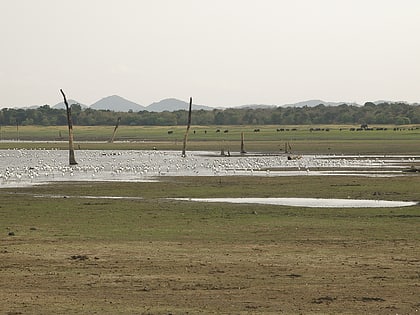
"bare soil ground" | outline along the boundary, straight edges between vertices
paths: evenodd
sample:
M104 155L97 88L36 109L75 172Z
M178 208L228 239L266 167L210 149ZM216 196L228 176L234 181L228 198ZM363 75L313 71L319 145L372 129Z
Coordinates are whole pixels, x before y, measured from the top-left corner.
M24 239L17 237L9 237L1 239L0 260L0 314L230 314L415 314L420 308L420 250L418 243L405 240L388 242L368 241L326 241L322 240L274 241L269 244L246 243L234 244L191 242L103 242Z
M167 200L166 197L279 196L375 199L379 195L381 199L420 201L419 177L368 178L331 176L327 177L243 177L209 178L201 177L169 178L165 181L149 183L57 183L32 187L0 190L0 314L325 314L417 314L420 309L420 206L384 209L312 209L296 207L257 205L212 204ZM142 196L141 200L86 199L81 196ZM49 198L47 194L59 195L64 193L74 197Z

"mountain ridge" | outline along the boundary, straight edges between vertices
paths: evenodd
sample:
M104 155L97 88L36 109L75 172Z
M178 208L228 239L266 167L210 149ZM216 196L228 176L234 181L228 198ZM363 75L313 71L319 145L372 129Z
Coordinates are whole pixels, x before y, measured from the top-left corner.
M312 100L300 101L300 102L289 104L285 104L281 106L284 107L306 107L304 106L310 107L314 107L322 104L326 106L338 106L343 104L352 105L360 105L353 102L327 102L322 100L314 99Z
M146 110L153 112L173 111L182 110L188 110L189 105L190 104L186 102L175 98L167 98L157 102L155 102L151 104L146 107ZM207 106L203 105L198 105L193 103L192 106L193 110L212 110L215 108Z
M86 105L81 103L76 100L70 99L68 99L67 102L69 106L76 104L80 105L82 109L85 109L89 107L89 106ZM52 107L52 108L57 109L65 109L65 105L64 101L58 103L53 106ZM38 107L40 107L39 105Z
M188 110L188 102L174 98L166 98L156 102L154 102L147 106L144 106L124 98L118 95L112 95L103 98L93 103L89 106L72 99L67 100L69 104L79 104L83 109L90 108L97 110L108 110L118 112L126 112L131 111L136 112L140 111L159 112L169 111ZM230 108L231 109L259 109L281 107L292 107L296 108L301 107L314 107L322 104L326 106L338 106L344 104L358 106L363 106L353 102L329 102L317 99L312 99L295 103L291 103L279 105L253 104L232 106L220 107L215 107L203 105L193 104L193 110L209 110L209 111L217 109L222 110ZM64 103L60 102L51 107L53 108L58 109L64 109L65 107ZM400 103L404 101L398 102L382 100L371 102L375 104L384 103ZM414 103L411 105L418 105L418 103ZM29 108L34 108L37 106L32 106Z
M127 112L131 110L132 111L138 111L143 110L146 108L145 107L141 105L126 99L120 96L116 95L110 95L112 96L105 97L101 99L89 106L89 108L91 108L97 110L109 110Z

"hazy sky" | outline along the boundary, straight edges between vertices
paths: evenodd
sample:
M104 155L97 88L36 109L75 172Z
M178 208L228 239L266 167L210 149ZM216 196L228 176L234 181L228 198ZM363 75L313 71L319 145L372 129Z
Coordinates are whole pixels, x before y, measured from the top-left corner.
M195 103L213 106L252 104L282 104L311 99L356 102L382 100L420 102L420 0L71 0L0 0L0 107L10 107L48 104L53 105L61 101L60 87L66 92L67 97L88 105L104 97L116 94L143 105L171 97L187 100L192 96Z

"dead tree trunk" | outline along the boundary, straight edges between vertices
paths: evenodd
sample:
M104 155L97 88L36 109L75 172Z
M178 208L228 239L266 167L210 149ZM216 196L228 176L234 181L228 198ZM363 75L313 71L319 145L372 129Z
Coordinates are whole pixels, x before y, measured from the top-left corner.
M67 118L69 133L69 164L72 165L76 165L77 163L75 159L74 149L73 136L73 127L71 115L71 109L68 104L66 97L61 88L60 91L64 99L65 107L66 105Z
M291 153L291 146L289 142L286 142L285 145L285 153Z
M241 149L240 153L243 154L245 154L246 153L244 145L244 132L241 132Z
M183 145L182 153L182 157L185 157L186 155L186 147L188 135L191 123L192 107L192 97L190 97L189 110L188 115L188 119L186 132L184 136Z
M19 131L19 123L17 119L16 120L16 127L17 141L21 140L18 138L20 138Z
M118 117L115 128L114 129L111 139L107 142L112 143L113 143L117 129L118 129L120 121L121 121L121 117Z

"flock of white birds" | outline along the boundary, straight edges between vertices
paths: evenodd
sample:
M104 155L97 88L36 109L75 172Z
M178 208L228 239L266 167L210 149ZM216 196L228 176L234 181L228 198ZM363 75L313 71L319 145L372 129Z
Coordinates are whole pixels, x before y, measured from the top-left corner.
M175 151L136 151L132 150L120 151L76 150L76 157L77 165L69 166L68 150L38 150L10 149L0 151L0 187L15 187L40 184L55 181L142 181L156 179L162 176L231 176L235 175L254 176L298 176L321 175L349 175L356 174L362 176L389 176L402 175L402 169L407 168L418 157L402 156L318 156L310 155L290 160L284 155L243 155L221 156L216 152L188 152L186 157L181 157L181 152Z

